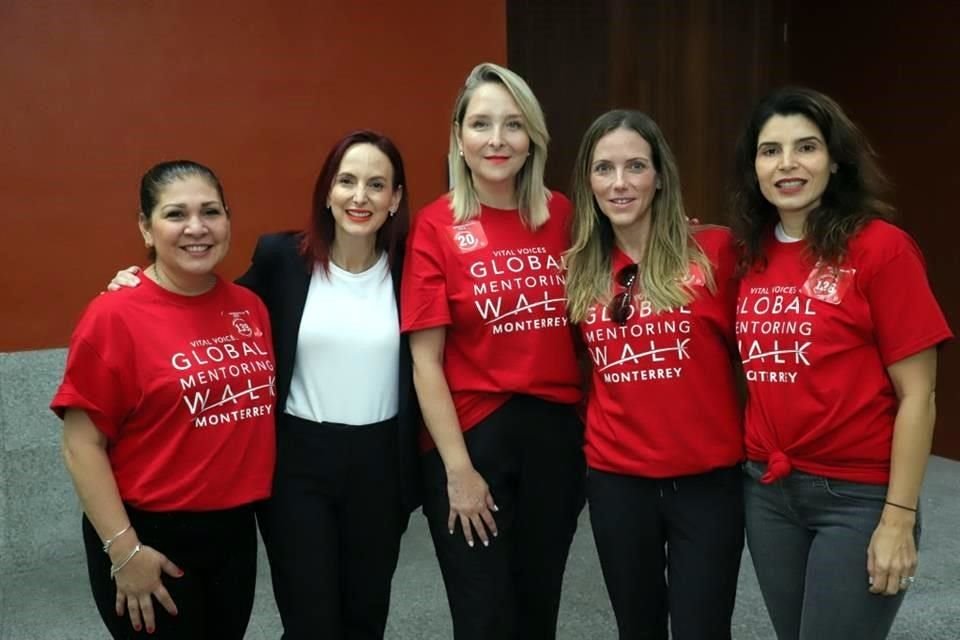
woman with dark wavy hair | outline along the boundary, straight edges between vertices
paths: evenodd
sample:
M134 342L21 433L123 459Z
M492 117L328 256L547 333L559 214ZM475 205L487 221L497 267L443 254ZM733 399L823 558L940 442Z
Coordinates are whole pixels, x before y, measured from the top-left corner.
M953 336L928 284L922 255L910 236L887 221L893 209L881 199L887 184L863 135L831 98L808 89L785 88L759 102L737 147L738 191L736 195L735 229L742 251L742 273L736 325L748 390L745 424L747 453L745 499L747 540L766 605L779 639L886 638L906 589L915 581L919 529L919 494L930 449L935 418L934 395L938 346Z

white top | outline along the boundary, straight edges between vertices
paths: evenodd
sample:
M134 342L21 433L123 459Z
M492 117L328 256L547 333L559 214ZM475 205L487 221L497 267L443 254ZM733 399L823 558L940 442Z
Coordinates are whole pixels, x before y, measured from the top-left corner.
M798 242L804 239L802 238L796 238L787 234L787 233L783 227L782 222L778 222L775 228L775 236L778 241L782 243L790 244Z
M330 262L328 275L317 264L312 275L301 321L289 394L284 413L315 422L333 422L351 425L365 425L390 419L398 414L399 347L400 335L397 306L387 258L385 252L372 267L361 273L350 273Z

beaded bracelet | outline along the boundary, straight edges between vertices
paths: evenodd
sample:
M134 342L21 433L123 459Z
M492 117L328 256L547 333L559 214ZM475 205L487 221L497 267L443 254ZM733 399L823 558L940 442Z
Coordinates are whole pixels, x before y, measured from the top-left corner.
M105 553L109 553L109 550L114 542L121 536L132 528L132 524L128 524L128 525L116 533L111 537L104 541L102 548Z
M110 569L110 576L111 580L115 580L116 575L131 561L134 556L142 550L142 545L138 542L128 556L123 561L116 565L112 565Z

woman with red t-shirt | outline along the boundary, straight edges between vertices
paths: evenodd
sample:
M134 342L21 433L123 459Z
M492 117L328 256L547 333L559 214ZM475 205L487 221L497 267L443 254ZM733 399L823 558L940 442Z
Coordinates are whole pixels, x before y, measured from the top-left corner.
M92 592L101 616L113 638L147 637L202 640L207 638L242 639L254 599L257 543L253 503L269 496L275 457L274 422L275 371L268 315L262 303L252 292L220 279L213 271L229 250L231 221L219 181L208 168L187 160L159 164L142 176L140 228L152 258L141 287L98 297L88 306L71 339L63 382L51 404L64 421L64 457L85 513L82 525Z
M412 366L407 338L399 332L399 286L409 214L404 164L398 147L381 133L361 129L344 136L330 149L315 182L312 211L306 230L268 234L259 238L249 267L236 283L253 291L264 303L272 319L277 368L277 458L272 497L257 510L271 571L272 585L286 640L314 638L368 640L383 638L389 611L391 583L410 512L419 505L419 415L412 388ZM137 285L136 267L119 272L108 289Z
M906 590L913 583L917 560L919 494L932 440L937 346L953 336L929 286L921 253L909 235L886 221L891 208L879 198L885 184L866 139L832 99L808 89L784 89L771 94L757 105L736 149L739 183L735 229L743 249L744 267L737 307L736 329L749 392L745 423L748 462L745 495L747 539L763 595L779 639L885 638Z
M592 365L586 421L587 494L595 542L621 639L668 638L668 624L675 639L729 639L743 540L742 480L743 438L733 365L736 252L728 229L721 227L692 227L686 222L677 167L671 150L655 122L642 112L617 110L601 115L585 133L575 165L573 246L568 255L567 293L570 317L577 324Z
M410 334L415 386L427 428L423 440L424 506L447 591L456 638L545 638L554 637L565 562L583 500L582 426L575 411L582 392L565 303L563 253L569 246L570 203L563 195L544 188L543 177L548 137L541 108L526 83L518 75L494 64L481 64L471 72L457 99L452 120L449 157L454 187L414 217L402 287L402 329Z

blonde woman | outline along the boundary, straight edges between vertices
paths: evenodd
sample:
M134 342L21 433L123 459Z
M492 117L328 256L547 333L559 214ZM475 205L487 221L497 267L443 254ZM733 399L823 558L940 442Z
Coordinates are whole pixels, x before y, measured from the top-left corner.
M739 464L744 454L733 366L736 256L728 229L717 227L690 227L685 218L675 158L653 119L638 111L611 111L598 118L585 133L574 169L574 243L568 255L568 310L591 356L592 372L586 423L587 493L595 541L621 639L668 638L667 619L675 640L729 638L743 539L743 512Z
M548 138L542 110L523 78L495 64L480 64L470 74L457 99L451 124L450 155L454 187L416 215L408 246L402 290L402 329L410 334L415 386L427 428L423 438L424 507L446 586L456 638L554 638L565 561L583 502L584 467L581 423L574 408L581 396L578 370L566 314L562 252L569 246L570 201L542 184Z

